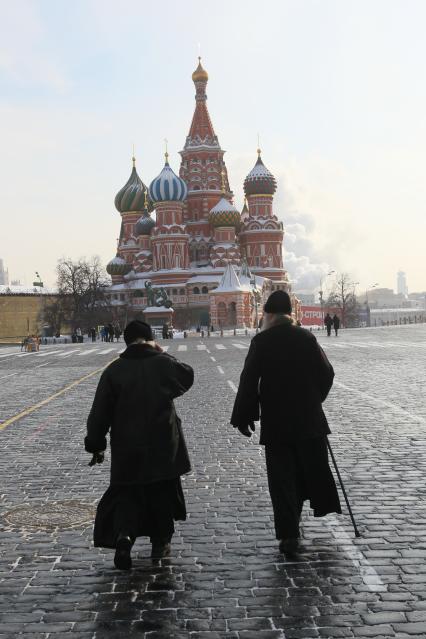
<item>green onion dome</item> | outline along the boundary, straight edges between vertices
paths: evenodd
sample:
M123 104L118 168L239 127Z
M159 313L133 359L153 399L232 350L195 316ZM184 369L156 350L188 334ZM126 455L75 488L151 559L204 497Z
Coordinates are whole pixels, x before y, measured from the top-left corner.
M240 214L236 207L225 198L223 196L220 201L209 211L209 221L212 226L217 227L238 227L240 223Z
M117 254L107 265L106 269L108 274L112 276L119 275L123 276L127 274L131 271L132 267L122 258Z
M131 174L127 182L117 194L115 198L115 208L121 213L143 211L147 205L147 200L148 190L145 184L143 183L138 174L135 165L135 158L132 158L133 162L133 166ZM149 207L150 203L148 201L148 209L151 210L153 206Z

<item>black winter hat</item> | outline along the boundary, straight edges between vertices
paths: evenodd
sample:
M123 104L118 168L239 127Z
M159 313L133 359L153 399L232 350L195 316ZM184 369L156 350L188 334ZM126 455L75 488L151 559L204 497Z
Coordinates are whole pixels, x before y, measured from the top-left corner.
M152 331L151 326L145 322L140 320L133 320L125 327L124 332L124 339L127 346L139 338L145 339L147 341L153 340L154 338Z
M264 310L266 313L291 314L291 310L292 310L290 297L287 292L281 290L277 290L272 293L268 298L264 306Z

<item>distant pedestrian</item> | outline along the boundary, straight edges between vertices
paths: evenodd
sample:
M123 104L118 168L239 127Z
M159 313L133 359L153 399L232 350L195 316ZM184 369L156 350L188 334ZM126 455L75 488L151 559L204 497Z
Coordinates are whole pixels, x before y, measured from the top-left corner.
M113 342L114 338L114 326L111 324L113 323L109 323L107 327L108 337L108 342Z
M324 319L324 323L326 327L327 331L327 336L330 337L331 335L331 329L333 325L333 320L329 313L327 313Z
M100 334L101 334L101 341L104 342L106 341L106 330L105 326L102 326Z
M341 511L337 490L328 462L327 435L330 431L321 404L325 400L333 382L334 372L332 367L313 334L295 324L291 317L291 300L286 292L278 290L270 295L264 307L264 329L252 339L243 369L230 423L246 436L250 437L260 416L261 428L259 444L264 445L269 489L273 508L276 534L281 552L291 555L297 552L300 534L299 525L304 500L309 500L315 517Z
M164 323L162 327L162 338L164 339L168 339L169 337L169 327L167 323Z
M121 569L131 569L131 547L138 536L149 536L152 544L152 558L160 558L170 554L170 543L174 530L174 520L186 520L186 509L180 476L190 471L190 463L179 418L176 413L173 399L184 394L193 385L193 369L164 352L154 341L151 327L143 321L132 321L124 329L124 338L127 348L102 374L88 419L85 450L93 455L90 465L102 462L107 443L106 436L109 431L111 438L111 474L110 485L98 504L94 529L94 546L115 549L114 564Z
M335 313L332 319L336 338L338 335L338 331L340 327L340 319L337 315Z
M117 342L119 342L120 337L121 335L121 331L119 327L117 325L114 330L114 335Z
M90 335L92 342L96 342L96 330L93 326L90 330Z

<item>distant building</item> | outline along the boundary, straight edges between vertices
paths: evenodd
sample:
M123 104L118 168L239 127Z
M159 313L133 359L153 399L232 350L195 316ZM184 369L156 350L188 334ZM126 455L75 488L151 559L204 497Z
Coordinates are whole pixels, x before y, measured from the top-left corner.
M5 269L3 259L0 258L0 285L5 285L6 287L9 283L9 274L7 269Z
M303 293L295 292L296 297L299 299L302 305L311 306L315 306L317 303L319 306L319 297L318 300L315 293Z
M408 295L408 289L405 272L401 271L400 270L397 274L397 293L402 295L405 297L409 296Z

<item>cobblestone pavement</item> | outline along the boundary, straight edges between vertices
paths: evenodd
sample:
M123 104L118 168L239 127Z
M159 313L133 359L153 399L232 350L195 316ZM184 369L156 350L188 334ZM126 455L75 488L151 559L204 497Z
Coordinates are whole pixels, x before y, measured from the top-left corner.
M297 561L287 561L279 554L274 534L262 450L254 440L246 440L230 427L228 421L242 364L249 345L249 338L193 339L165 342L171 352L196 368L196 384L178 403L193 463L193 472L183 479L189 518L178 525L171 558L153 564L147 540L136 543L134 569L126 574L112 568L112 552L92 548L91 538L93 510L108 482L108 464L90 469L83 445L85 422L99 375L88 376L117 356L122 344L91 344L47 347L39 354L21 355L17 349L0 349L0 637L107 639L124 638L258 639L327 637L386 638L426 637L426 510L425 506L426 424L425 376L426 352L426 325L407 326L342 332L338 338L319 335L336 370L336 382L325 406L333 432L331 440L363 537L355 540L347 515L315 519L304 511L302 552ZM21 419L9 419L23 412Z

